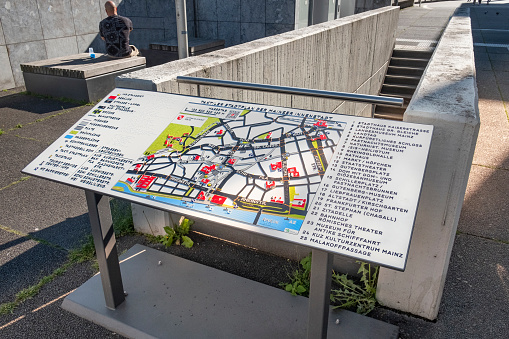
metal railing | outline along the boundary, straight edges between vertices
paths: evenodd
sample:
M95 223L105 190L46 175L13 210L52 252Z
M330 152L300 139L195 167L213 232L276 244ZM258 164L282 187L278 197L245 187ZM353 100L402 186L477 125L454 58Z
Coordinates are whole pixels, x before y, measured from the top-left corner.
M283 86L261 84L224 80L182 76L177 76L176 80L179 82L200 85L205 85L223 87L271 92L276 93L298 95L334 99L352 101L373 104L381 104L399 106L403 106L403 98L370 95L320 90Z

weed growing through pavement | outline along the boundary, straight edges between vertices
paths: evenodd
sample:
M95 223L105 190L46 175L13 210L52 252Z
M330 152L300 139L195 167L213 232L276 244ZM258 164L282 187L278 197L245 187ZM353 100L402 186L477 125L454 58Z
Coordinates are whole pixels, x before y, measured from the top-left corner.
M25 176L23 177L22 177L18 180L7 185L8 186L2 187L1 186L0 191L8 188L12 186L27 180L30 179L30 176Z
M376 305L376 286L378 275L379 267L372 269L371 265L368 263L357 261L357 263L360 263L360 267L357 273L361 275L360 280L360 284L351 279L348 279L347 274L338 274L334 272L332 276L333 283L340 287L331 290L331 301L335 304L334 308L351 309L355 307L355 311L360 314L366 315L374 309Z
M12 312L22 303L38 294L42 287L52 281L57 277L61 275L66 272L68 268L75 264L69 259L65 264L58 268L54 270L51 274L44 277L40 279L38 283L22 290L15 295L15 300L11 302L0 304L0 315L4 315Z
M181 245L187 248L191 248L195 243L187 236L189 233L191 224L194 224L194 221L186 218L179 224L175 222L173 226L165 226L164 228L166 235L158 237L160 242L169 248L174 242L177 245Z
M305 296L309 296L310 283L311 261L311 253L301 260L299 269L295 270L292 275L288 275L291 281L290 283L280 283L280 286L284 288L288 292L295 296L298 295Z
M357 313L365 315L372 311L376 305L376 286L379 267L374 268L368 263L357 261L360 265L359 269L357 273L361 275L358 281L348 278L347 274L339 274L333 271L332 276L332 286L330 298L334 308L339 308L351 310L355 310ZM282 287L293 295L309 296L311 268L311 253L299 262L299 268L289 275L290 282L286 283L279 283Z

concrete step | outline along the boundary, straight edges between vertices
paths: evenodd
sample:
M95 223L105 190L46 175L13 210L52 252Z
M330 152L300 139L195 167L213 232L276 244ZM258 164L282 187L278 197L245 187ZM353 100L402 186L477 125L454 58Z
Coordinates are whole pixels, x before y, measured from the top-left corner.
M394 57L401 58L408 58L425 59L429 60L434 52L430 51L405 49L394 49L393 52L392 56Z
M384 83L382 87L382 92L396 93L399 94L408 94L412 95L415 91L416 87L416 85L395 84L388 84Z
M385 96L394 97L403 98L405 102L404 105L405 105L409 102L412 97L413 93L412 94L406 93L399 93L391 91L386 91L382 90L380 93L381 96Z
M388 105L379 104L375 106L375 114L393 114L391 113L403 115L406 109L406 106L400 107L399 107Z
M390 120L401 121L403 120L403 114L395 113L389 113L383 112L385 113L379 113L375 112L374 114L374 118Z
M389 65L388 68L387 74L392 75L401 75L418 76L420 77L423 73L425 68L423 67L409 67L397 66L393 66Z
M395 66L416 67L426 67L428 63L429 59L423 58L425 59L419 58L406 58L396 57L392 56L390 63L390 66Z
M419 83L421 77L420 76L416 76L398 75L387 74L385 78L384 84L393 84L416 85Z

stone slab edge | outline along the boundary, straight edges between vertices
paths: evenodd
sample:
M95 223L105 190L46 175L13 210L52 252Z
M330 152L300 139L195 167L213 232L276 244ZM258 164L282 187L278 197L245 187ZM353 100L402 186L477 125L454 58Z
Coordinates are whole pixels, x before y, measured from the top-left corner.
M111 59L102 54L98 53L95 60L90 58L88 53L82 53L74 55L61 57L20 64L22 72L60 76L81 78L85 79L91 77L129 68L142 65L146 63L145 57L124 58L118 59Z

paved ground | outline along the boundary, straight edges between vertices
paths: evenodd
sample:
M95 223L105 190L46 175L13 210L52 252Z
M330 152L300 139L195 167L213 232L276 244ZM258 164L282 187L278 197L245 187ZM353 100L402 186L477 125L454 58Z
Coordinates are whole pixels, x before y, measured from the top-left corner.
M464 204L438 319L431 322L383 308L376 309L371 316L400 326L400 338L506 338L509 331L509 234L508 222L509 194L507 188L509 180L509 18L509 0L475 5L460 1L422 2L421 6L401 10L397 36L401 44L432 43L438 39L449 17L457 6L469 6L471 12L476 61L481 128ZM83 115L90 107L24 95L18 90L0 92L0 129L5 132L0 137L0 286L0 303L12 301L16 293L34 284L67 261L68 250L79 246L89 232L89 225L83 193L79 190L39 179L26 177L19 171ZM93 273L89 263L73 265L69 270L41 289L39 294L21 305L11 314L0 316L0 338L79 338L83 337L112 338L120 336L60 309L61 298L88 279ZM174 250L175 254L272 285L277 285L292 267L285 260L204 237L193 235L198 245L190 251ZM120 252L136 242L146 242L141 236L127 236L118 241Z

